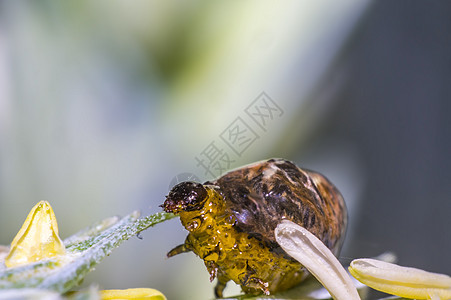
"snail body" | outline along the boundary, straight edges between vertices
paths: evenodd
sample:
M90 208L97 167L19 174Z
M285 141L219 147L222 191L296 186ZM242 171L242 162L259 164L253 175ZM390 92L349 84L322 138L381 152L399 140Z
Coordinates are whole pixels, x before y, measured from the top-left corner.
M232 171L214 181L208 181L203 184L192 182L182 182L173 188L162 206L165 211L179 214L181 223L189 232L184 244L176 247L168 253L169 257L185 252L192 251L202 259L210 275L210 280L218 279L215 291L216 297L221 297L227 282L231 280L240 285L243 291L250 294L270 294L290 288L298 284L308 276L308 271L299 263L286 254L277 243L274 236L274 229L281 220L287 219L304 227L320 239L334 254L338 256L345 235L347 220L347 214L344 201L338 190L323 176L313 171L300 169L291 162L281 159L271 159L240 168Z

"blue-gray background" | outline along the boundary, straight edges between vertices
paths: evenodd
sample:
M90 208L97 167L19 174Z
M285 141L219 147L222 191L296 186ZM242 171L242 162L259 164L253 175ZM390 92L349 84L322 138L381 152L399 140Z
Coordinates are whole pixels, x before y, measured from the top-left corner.
M211 179L196 164L196 159L211 142L217 143L234 161L232 168L270 157L283 157L323 173L335 183L345 196L350 210L350 229L341 260L347 264L352 258L374 256L388 250L398 254L400 264L418 267L437 272L451 273L451 188L449 171L451 167L451 3L447 1L347 1L336 4L329 2L287 2L283 5L256 1L225 3L194 2L106 1L1 1L0 9L0 244L9 244L31 207L41 199L48 200L54 208L63 238L102 218L139 209L145 214L157 212L175 175L192 172L202 180ZM133 239L118 249L89 275L84 284L96 283L102 288L153 287L163 291L170 299L207 298L213 295L203 264L190 253L167 260L163 257L168 249L184 241L185 234L177 219L143 232L143 240ZM259 137L240 157L221 143L220 134L238 117L246 118L245 109L264 90L284 111L282 116L273 118L264 130L253 125Z

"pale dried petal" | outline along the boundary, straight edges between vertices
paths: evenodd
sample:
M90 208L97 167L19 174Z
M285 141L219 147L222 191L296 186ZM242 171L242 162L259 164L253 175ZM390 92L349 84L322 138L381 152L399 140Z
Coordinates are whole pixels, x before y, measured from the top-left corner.
M373 259L357 259L352 261L349 270L354 277L363 283L375 289L391 294L403 297L415 299L451 299L451 277L447 275L428 272L423 270L408 267L404 267L394 264Z
M283 220L276 228L275 233L276 240L283 249L291 256L297 260L311 272L323 285L336 300L356 300L360 299L357 291L350 277L334 255L317 237L301 226L287 220Z

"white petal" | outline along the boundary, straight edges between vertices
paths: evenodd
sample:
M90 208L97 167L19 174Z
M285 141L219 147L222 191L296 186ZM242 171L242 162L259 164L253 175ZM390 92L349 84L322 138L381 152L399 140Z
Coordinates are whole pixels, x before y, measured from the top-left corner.
M345 270L333 254L317 237L301 226L287 220L283 220L276 228L275 233L276 240L283 249L291 256L300 262L304 266L319 280L335 299L340 300L360 300L358 293L351 279Z

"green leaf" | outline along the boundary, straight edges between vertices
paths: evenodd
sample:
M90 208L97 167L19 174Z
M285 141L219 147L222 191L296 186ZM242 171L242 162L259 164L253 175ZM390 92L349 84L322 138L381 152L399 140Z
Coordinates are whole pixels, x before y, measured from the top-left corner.
M174 217L174 214L162 213L157 213L144 218L139 219L139 212L135 212L123 218L114 217L106 219L87 228L64 240L67 254L23 266L11 268L6 268L0 259L0 289L11 289L36 288L54 291L61 293L65 293L78 285L82 280L104 257L108 255L123 242L136 235L147 228Z

